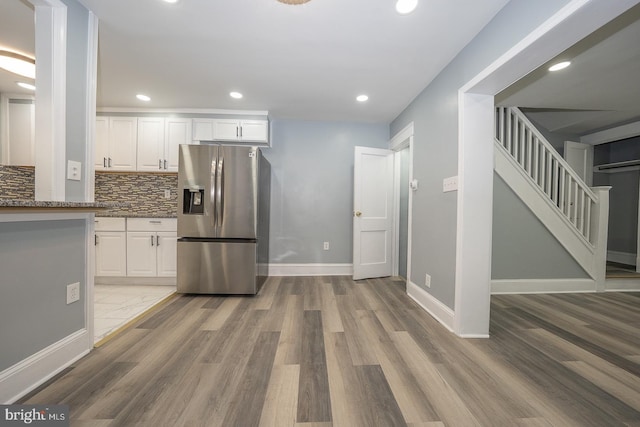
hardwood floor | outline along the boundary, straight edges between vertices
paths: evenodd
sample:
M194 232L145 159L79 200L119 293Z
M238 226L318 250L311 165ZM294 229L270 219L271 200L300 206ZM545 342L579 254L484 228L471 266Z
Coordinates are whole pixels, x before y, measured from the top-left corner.
M271 277L257 297L182 296L96 350L27 398L22 403L69 404L72 425L85 426L351 426L640 426L640 293L629 293L496 296L492 298L491 339L462 340L446 330L405 295L403 282L381 279L354 282L345 277Z

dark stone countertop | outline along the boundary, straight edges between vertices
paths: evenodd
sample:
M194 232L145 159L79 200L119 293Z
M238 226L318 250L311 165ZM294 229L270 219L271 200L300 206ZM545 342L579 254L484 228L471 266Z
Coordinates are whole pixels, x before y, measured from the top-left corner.
M109 202L84 202L62 201L46 201L24 200L16 200L12 199L4 200L0 199L0 210L6 211L25 210L41 211L54 210L73 210L96 211L107 209L120 209L129 207L129 204L125 203Z

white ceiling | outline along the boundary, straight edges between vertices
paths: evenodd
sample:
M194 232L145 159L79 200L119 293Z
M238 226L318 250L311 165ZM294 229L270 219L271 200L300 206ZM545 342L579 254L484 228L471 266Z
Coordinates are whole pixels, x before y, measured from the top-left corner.
M640 119L640 4L612 21L496 96L496 103L505 106L517 106L526 110L530 118L552 132L583 135ZM561 60L569 60L573 63L569 68L552 73L547 70L548 66Z
M79 0L100 18L99 41L98 107L203 108L257 110L268 110L272 117L301 119L388 122L395 118L459 51L480 31L509 0L422 0L413 14L403 16L395 13L395 0L313 0L303 5L286 5L274 0L182 0L173 6L160 0ZM8 21L7 3L23 0L1 0L0 13ZM138 93L148 94L153 101L143 104L134 97ZM234 89L246 95L240 100L231 99L228 94ZM364 92L371 98L365 103L357 103L354 97ZM4 29L0 35L0 44L4 42Z

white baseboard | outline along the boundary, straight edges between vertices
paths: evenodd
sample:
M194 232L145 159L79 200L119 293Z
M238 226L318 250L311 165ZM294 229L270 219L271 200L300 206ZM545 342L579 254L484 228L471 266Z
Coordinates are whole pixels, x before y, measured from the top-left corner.
M628 278L610 278L605 280L605 292L615 292L619 291L624 292L640 292L640 279Z
M594 279L508 279L504 280L492 280L491 285L491 294L524 294L547 293L569 293L592 292L596 292L596 285Z
M127 277L105 276L96 276L94 279L94 284L99 285L157 285L176 286L176 277Z
M353 264L330 264L310 263L308 264L269 264L269 276L346 276L353 275Z
M607 252L607 261L619 263L627 265L636 265L636 253L630 253L608 250Z
M0 373L0 401L3 405L12 403L33 390L53 377L89 352L93 345L93 337L89 339L87 330L83 329L72 334L40 351L5 370Z
M408 280L407 285L407 295L411 298L426 311L440 323L450 331L454 333L454 311L435 298L423 289L412 282Z

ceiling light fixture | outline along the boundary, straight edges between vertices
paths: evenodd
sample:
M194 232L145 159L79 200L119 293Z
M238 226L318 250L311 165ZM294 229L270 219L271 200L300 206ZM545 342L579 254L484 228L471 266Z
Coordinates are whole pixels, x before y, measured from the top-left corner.
M26 89L30 90L34 90L35 92L36 87L33 85L28 83L22 82L16 82L18 86L19 86Z
M370 98L366 95L363 94L358 96L357 95L356 100L359 102L364 102L368 100Z
M400 14L408 14L415 10L417 6L418 2L418 0L398 0L396 4L396 11Z
M280 2L285 4L294 5L298 5L306 3L311 0L277 0Z
M163 0L168 3L173 4L177 3L180 0Z
M570 66L571 62L569 61L564 61L559 63L557 63L547 69L550 71L556 71L561 70Z
M240 93L238 92L233 91L235 92L230 92L230 96L235 99L240 99L244 96Z
M136 98L142 101L148 102L152 99L148 96L143 94L138 94L137 93Z
M0 68L27 78L35 79L35 59L22 55L18 53L4 50L0 50Z

